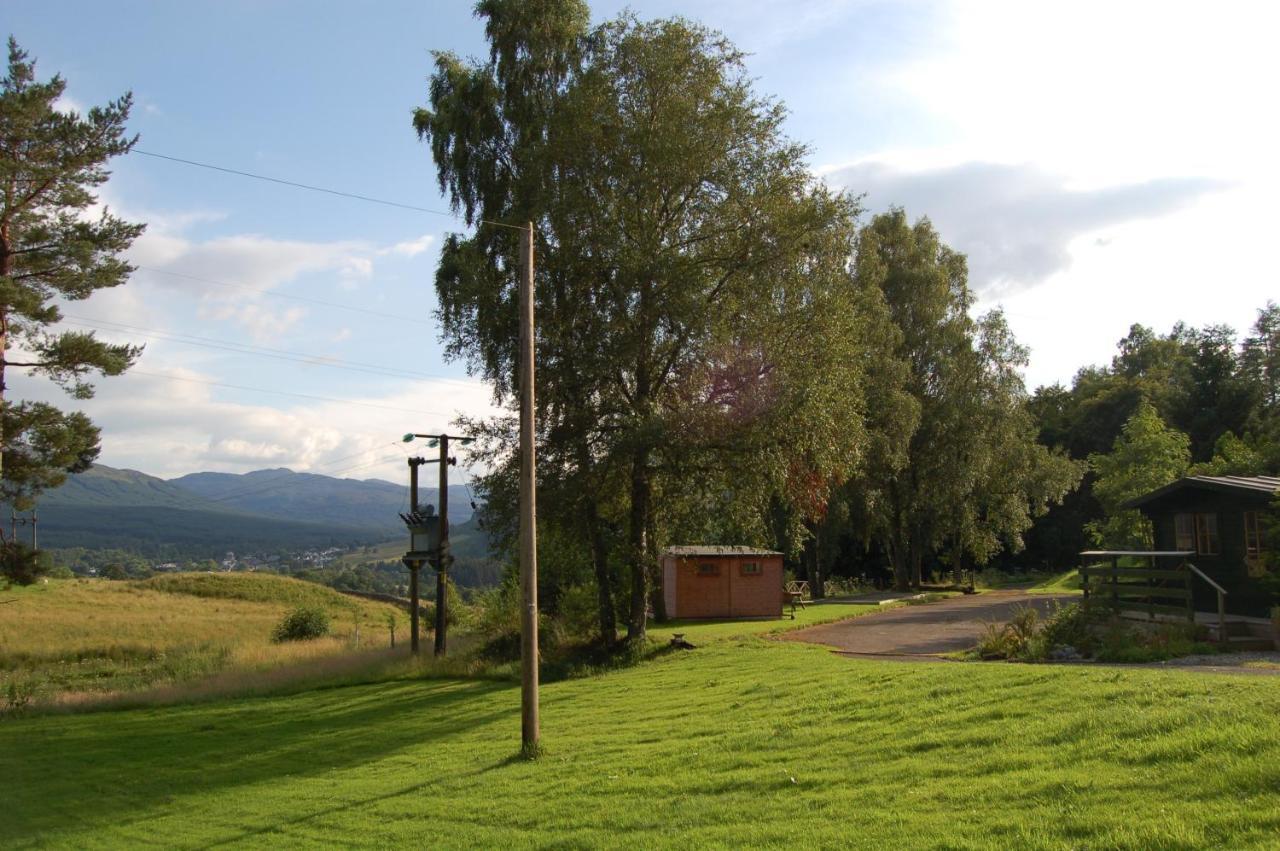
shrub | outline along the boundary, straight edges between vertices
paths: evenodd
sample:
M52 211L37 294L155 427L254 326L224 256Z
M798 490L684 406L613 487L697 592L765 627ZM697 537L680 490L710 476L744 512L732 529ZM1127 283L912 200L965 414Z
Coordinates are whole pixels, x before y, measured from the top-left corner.
M5 687L5 698L4 713L14 716L24 714L29 708L33 701L36 694L36 687L34 681L27 679L11 679Z
M24 586L32 584L49 570L50 565L47 560L41 558L41 553L19 542L11 541L0 545L0 573L11 583Z
M290 611L275 628L271 639L276 643L291 641L309 640L322 637L328 634L330 626L329 614L323 608L308 606L301 606Z
M566 635L573 639L590 640L599 636L599 611L597 590L594 585L580 584L569 586L563 590L557 603L558 618Z
M1091 623L1094 619L1083 606L1075 603L1066 605L1056 602L1045 618L1039 637L1042 641L1044 654L1041 658L1046 658L1051 651L1057 648L1071 647L1083 656L1092 655L1095 643Z

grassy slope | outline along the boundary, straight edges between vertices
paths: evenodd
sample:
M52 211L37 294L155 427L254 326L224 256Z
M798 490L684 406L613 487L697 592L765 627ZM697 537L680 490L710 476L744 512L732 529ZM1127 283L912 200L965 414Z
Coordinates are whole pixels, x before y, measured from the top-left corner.
M543 844L564 847L744 846L1241 848L1272 846L1280 826L1280 680L1149 670L852 661L813 647L750 638L718 640L692 626L685 629L700 650L669 653L638 668L545 686L542 707L547 756L536 764L512 760L519 732L519 692L504 682L407 680L189 707L26 719L0 724L0 775L9 779L0 845L120 846L152 843L193 846L235 841L258 845L486 846Z
M66 689L100 691L135 687L188 674L201 675L234 664L268 665L297 656L300 647L270 645L270 633L286 611L298 604L321 605L330 612L335 638L322 648L335 653L344 648L358 618L365 643L387 640L386 613L396 611L384 604L352 598L320 586L288 578L265 575L181 574L139 582L115 582L107 580L61 580L0 592L0 598L16 601L0 606L0 685L12 677L34 678L47 684L46 692Z

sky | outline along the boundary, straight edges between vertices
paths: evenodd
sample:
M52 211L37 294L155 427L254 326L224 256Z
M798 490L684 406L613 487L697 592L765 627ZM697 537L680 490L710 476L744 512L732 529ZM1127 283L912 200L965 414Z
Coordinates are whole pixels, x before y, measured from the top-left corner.
M1271 48L1280 8L1268 3L869 1L860 0L639 0L628 6L643 19L682 14L721 31L744 51L758 90L786 102L788 135L808 145L810 165L828 183L860 195L869 214L894 206L931 219L947 243L967 254L979 312L1001 306L1030 356L1027 387L1070 381L1080 366L1107 362L1131 324L1225 323L1244 333L1268 299L1280 298L1272 257L1273 200L1280 191L1280 122L1273 107L1280 53ZM464 227L451 217L318 194L134 153L116 161L100 200L116 214L148 225L127 256L139 268L127 285L66 306L67 326L147 345L139 364L126 376L100 381L95 399L76 403L42 380L13 375L10 398L40 399L87 412L103 429L101 463L167 477L203 470L238 472L277 467L356 478L405 479L404 433L441 431L460 412L479 416L493 409L490 389L444 356L434 312L433 277L441 238ZM284 0L108 0L5 0L4 26L37 61L38 77L59 73L68 81L64 108L82 110L132 91L137 149L447 212L428 151L411 128L411 111L425 103L433 49L484 57L483 29L467 2ZM596 22L620 14L623 2L593 3Z

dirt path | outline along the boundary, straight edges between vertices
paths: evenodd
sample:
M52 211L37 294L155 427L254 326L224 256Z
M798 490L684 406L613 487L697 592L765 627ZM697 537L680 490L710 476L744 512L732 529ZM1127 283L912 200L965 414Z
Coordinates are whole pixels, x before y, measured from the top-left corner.
M782 639L827 645L844 654L887 657L936 659L939 655L967 649L974 645L988 622L1007 622L1019 607L1031 605L1043 614L1056 602L1079 599L1072 595L1029 594L1019 591L994 591L983 594L957 597L935 603L893 609L840 622L816 626L781 634Z

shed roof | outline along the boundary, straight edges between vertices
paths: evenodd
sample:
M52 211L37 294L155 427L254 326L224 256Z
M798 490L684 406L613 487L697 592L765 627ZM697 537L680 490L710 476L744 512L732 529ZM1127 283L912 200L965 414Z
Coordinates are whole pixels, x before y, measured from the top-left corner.
M668 547L663 551L663 555L700 557L705 556L782 556L780 552L742 546L704 545L678 545Z
M1206 476L1199 475L1184 477L1170 484L1138 497L1129 500L1122 504L1121 508L1136 508L1173 492L1187 488L1200 488L1224 492L1247 493L1262 495L1269 495L1280 492L1280 477L1262 476Z

